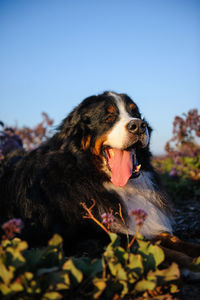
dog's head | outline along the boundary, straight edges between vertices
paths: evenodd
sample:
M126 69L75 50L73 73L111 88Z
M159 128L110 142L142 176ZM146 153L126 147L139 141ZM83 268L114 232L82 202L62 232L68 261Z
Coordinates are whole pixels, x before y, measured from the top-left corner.
M63 122L60 128L67 145L71 145L76 153L80 152L89 153L96 157L101 158L102 164L101 168L110 177L113 184L120 186L124 186L127 182L129 178L139 176L140 162L137 154L140 150L148 148L151 129L145 120L141 118L141 115L137 106L126 94L119 94L112 92L106 92L100 95L87 98L78 106L72 112Z

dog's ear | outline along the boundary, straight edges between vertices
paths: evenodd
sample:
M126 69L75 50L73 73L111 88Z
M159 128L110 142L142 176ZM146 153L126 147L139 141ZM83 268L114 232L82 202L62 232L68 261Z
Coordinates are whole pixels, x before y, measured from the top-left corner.
M82 101L63 121L58 129L62 132L66 134L66 136L69 136L71 133L76 127L78 125L82 127L82 129L84 129L83 127L89 123L89 118L87 113L88 111L88 106L92 103L94 103L97 98L97 96L90 96Z
M64 149L68 142L69 142L70 136L73 137L77 134L78 130L76 127L80 120L80 116L75 109L75 110L70 113L62 122L57 128L57 132L48 142L50 145L51 143L51 149Z
M85 150L88 147L89 143L88 135L87 126L89 123L89 119L87 115L87 106L90 102L92 97L88 97L90 98L87 98L81 103L65 118L57 129L57 133L52 139L57 146L58 148L63 149L68 145L69 147L75 149L76 147L76 152L77 152L81 149L81 145L79 145L80 141L82 142L82 145Z
M58 129L60 131L66 134L66 135L70 135L71 130L79 123L80 119L80 115L77 111L76 109L70 113L62 122Z
M73 111L63 120L61 124L58 128L58 131L54 138L56 140L56 144L60 145L59 146L59 148L63 149L67 146L66 145L70 143L70 140L74 141L73 140L74 136L77 134L78 130L77 126L80 120L80 115L77 114L76 111Z

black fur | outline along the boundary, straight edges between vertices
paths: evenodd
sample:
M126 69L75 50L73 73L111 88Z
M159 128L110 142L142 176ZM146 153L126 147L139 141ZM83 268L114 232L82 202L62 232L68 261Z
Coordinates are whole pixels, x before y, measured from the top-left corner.
M0 193L1 197L0 206L0 211L1 223L13 217L22 219L25 225L22 234L22 238L26 238L31 246L36 246L45 244L55 231L59 233L64 237L64 246L67 254L72 254L83 251L90 251L88 247L91 247L91 252L95 253L93 240L98 250L98 241L102 244L102 239L106 243L107 237L104 233L93 221L83 218L86 212L80 204L82 202L90 207L94 198L96 204L93 210L94 215L101 220L99 210L108 211L111 207L114 211L118 211L118 205L120 202L120 198L118 194L114 192L110 192L104 188L103 182L110 180L109 176L101 170L103 151L102 147L98 156L94 151L96 140L113 127L119 118L117 108L112 122L106 122L108 104L116 106L114 99L107 92L98 96L93 96L86 99L69 114L64 120L55 135L47 142L29 153L25 153L24 157L13 158L12 161L8 161L0 181ZM137 156L143 170L153 171L150 161L151 156L148 146L143 149L138 143L137 148ZM133 101L126 95L120 95L127 105ZM137 107L130 113L136 117L142 117ZM90 137L90 144L88 148L84 149L83 145L88 136ZM149 132L152 130L148 127Z

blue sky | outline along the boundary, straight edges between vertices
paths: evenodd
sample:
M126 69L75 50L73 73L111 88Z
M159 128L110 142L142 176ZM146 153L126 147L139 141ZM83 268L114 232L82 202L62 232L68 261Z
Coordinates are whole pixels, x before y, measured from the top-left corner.
M164 144L171 136L173 117L194 108L200 108L200 1L192 0L67 0L0 0L0 119L9 125L22 125L35 126L41 119L41 112L45 111L55 120L55 126L85 97L108 90L126 93L136 101L145 117L150 123L154 129L151 145L154 154L163 153Z

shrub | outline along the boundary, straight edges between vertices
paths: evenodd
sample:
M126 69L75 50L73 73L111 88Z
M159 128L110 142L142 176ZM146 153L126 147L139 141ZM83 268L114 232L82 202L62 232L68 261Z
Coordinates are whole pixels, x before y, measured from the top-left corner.
M101 258L92 260L88 257L72 258L65 258L62 249L62 238L58 235L54 235L49 242L47 247L40 249L28 249L27 243L17 238L11 240L2 240L0 247L0 292L4 299L63 299L134 299L166 299L173 299L178 291L178 287L179 271L178 266L174 263L168 268L161 267L164 259L164 254L160 247L144 240L141 236L137 235L131 251L126 250L121 246L119 237L115 234L109 233L111 241L105 250Z
M45 300L50 299L114 299L166 299L173 299L179 291L178 285L180 273L178 267L174 262L170 267L163 266L164 254L158 243L153 244L146 240L138 233L148 215L141 209L136 209L130 212L130 216L135 217L137 228L136 233L130 241L127 233L127 246L123 247L119 236L115 233L111 233L109 229L113 222L117 222L116 217L112 215L112 210L108 215L102 214L102 222L99 222L92 213L92 209L95 203L88 209L85 204L81 204L87 213L85 217L91 219L99 225L110 237L110 242L100 258L92 259L89 257L65 258L62 247L62 239L59 235L55 234L46 247L39 249L28 249L28 243L17 238L8 240L16 234L14 233L19 233L23 225L20 219L12 219L4 224L1 228L5 231L0 246L0 292L4 299L41 299ZM120 205L119 215L124 223Z
M185 178L189 178L193 180L200 180L200 147L195 138L196 136L197 140L200 136L200 116L197 109L192 109L187 114L183 114L183 117L176 116L173 123L173 135L170 141L166 143L165 149L168 155L167 154L166 162L161 164L164 172L169 172L169 175L174 176L181 176ZM169 171L169 164L171 169Z
M193 110L189 110L187 114L183 113L181 118L180 116L175 116L173 123L173 135L171 139L166 144L165 149L168 153L173 154L177 152L189 156L193 156L199 153L200 149L199 145L195 142L195 137L199 138L200 136L200 116L197 109L191 109Z
M153 157L153 165L161 175L163 179L164 186L171 197L174 201L194 198L195 199L199 199L200 193L200 147L197 141L200 136L200 116L197 109L192 109L187 114L183 114L183 117L176 116L173 123L173 135L171 139L166 143L165 150L167 151L167 155L162 157Z
M48 115L48 114L43 112L42 115L43 120L37 125L33 128L30 128L26 126L20 128L16 126L15 127L11 127L5 126L3 122L0 122L2 129L0 132L0 159L3 159L4 156L15 150L24 150L28 151L33 149L35 148L41 143L46 141L50 135L50 129L53 123L53 121Z

